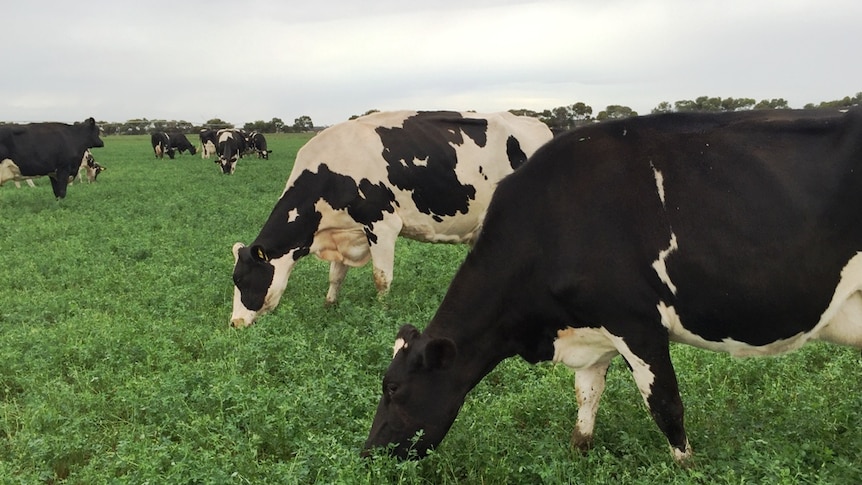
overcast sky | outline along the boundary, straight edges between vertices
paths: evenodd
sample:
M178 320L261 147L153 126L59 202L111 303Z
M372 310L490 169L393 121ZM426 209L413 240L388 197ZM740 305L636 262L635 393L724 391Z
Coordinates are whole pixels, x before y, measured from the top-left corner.
M862 3L858 0L573 0L559 1L505 0L291 0L51 1L27 0L3 9L3 46L0 50L0 121L77 121L92 116L101 121L124 121L135 118L183 120L198 124L217 117L237 125L277 117L290 124L301 115L309 115L316 125L329 125L372 109L443 109L489 111L525 108L539 111L581 101L593 107L595 115L609 104L621 104L645 114L661 102L708 96L786 99L795 108L862 92Z

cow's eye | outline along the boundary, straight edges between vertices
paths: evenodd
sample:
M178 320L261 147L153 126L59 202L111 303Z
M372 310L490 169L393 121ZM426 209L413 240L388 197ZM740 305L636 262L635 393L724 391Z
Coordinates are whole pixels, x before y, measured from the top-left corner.
M385 382L383 391L386 397L391 399L397 391L399 387L397 383L389 382Z

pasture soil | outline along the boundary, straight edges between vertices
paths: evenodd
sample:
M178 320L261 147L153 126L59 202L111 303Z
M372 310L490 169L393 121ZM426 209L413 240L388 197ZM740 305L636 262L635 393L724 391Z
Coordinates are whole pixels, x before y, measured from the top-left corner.
M434 312L467 248L399 241L393 289L383 302L376 298L369 267L350 271L337 306L324 308L328 265L308 257L297 265L279 309L240 332L228 327L232 296L230 245L253 240L283 189L297 150L311 135L270 135L271 160L243 159L232 177L220 174L213 162L185 154L174 160L155 160L147 137L105 137L105 147L93 151L98 162L108 168L95 184L74 184L65 200L55 202L47 179L38 180L36 189L0 186L0 450L0 484L215 483L427 483L549 483L862 483L862 361L858 350L816 344L781 358L742 360L676 345L673 350L695 457L690 468L674 465L664 438L649 417L624 364L611 366L592 451L582 455L570 449L568 442L577 411L570 371L550 364L531 366L515 358L502 363L471 393L445 441L426 461L398 462L382 455L365 461L357 456L369 430L396 329L403 323L425 324Z

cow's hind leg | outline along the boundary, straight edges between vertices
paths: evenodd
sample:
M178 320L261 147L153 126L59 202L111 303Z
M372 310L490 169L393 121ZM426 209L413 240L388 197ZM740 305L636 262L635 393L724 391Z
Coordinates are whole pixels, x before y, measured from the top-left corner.
M338 293L347 273L349 267L341 262L335 261L330 262L329 277L329 288L326 297L325 302L326 306L333 305L337 300Z
M618 349L629 365L635 381L654 420L668 440L674 459L683 465L690 457L692 453L684 428L684 410L674 369L669 355L669 342L666 337L633 338L631 348L620 342Z
M592 446L595 423L600 399L605 389L607 371L611 361L597 364L593 366L575 371L575 389L578 405L578 413L576 425L572 433L571 442L572 446L582 451L588 451Z

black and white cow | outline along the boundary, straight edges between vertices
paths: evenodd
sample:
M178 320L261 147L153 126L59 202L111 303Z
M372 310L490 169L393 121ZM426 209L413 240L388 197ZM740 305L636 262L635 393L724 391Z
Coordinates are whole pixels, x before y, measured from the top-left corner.
M348 268L361 266L372 260L375 284L380 295L387 293L393 277L395 241L398 235L425 242L471 243L477 233L491 195L498 181L526 161L527 157L552 137L546 125L533 118L517 117L509 113L490 114L404 111L377 113L332 126L318 134L300 149L285 189L257 238L247 247L238 242L233 248L235 294L231 324L236 327L251 325L258 316L277 307L296 260L310 253L330 262L329 287L325 302L334 303Z
M105 146L99 136L100 131L93 118L89 118L83 122L71 125L60 123L35 123L24 125L10 125L0 126L0 185L9 180L22 180L46 175L50 177L54 194L58 199L65 197L69 180L78 174L82 159L82 154L89 148Z
M79 182L83 182L85 173L89 183L95 182L99 174L106 169L96 161L88 148L83 154L77 177L69 176L69 185L71 185L76 177ZM21 187L20 182L25 181L29 187L35 187L33 180L42 176L22 176L14 171L12 160L5 159L0 162L0 184L12 179L17 189Z
M530 362L555 361L575 369L575 386L579 408L572 444L587 449L592 442L596 414L610 360L619 354L625 359L654 420L667 438L675 460L685 461L692 453L683 422L683 407L669 350L671 340L737 356L773 355L791 351L814 339L862 348L862 112L770 111L723 114L668 114L601 123L562 134L537 152L526 165L501 182L491 202L480 237L457 272L437 312L423 332L407 324L399 332L365 450L396 443L393 453L406 458L416 432L425 430L413 448L421 456L441 442L456 417L467 393L502 360L517 355Z
M218 139L218 131L210 129L201 129L199 136L201 147L202 158L209 159L212 155L216 153L216 146Z
M265 137L261 132L253 131L247 136L249 149L257 154L259 158L268 159L268 155L273 152L267 148L267 142Z
M244 156L243 155L247 148L247 143L245 135L240 130L234 129L224 129L217 132L216 153L218 157L215 163L219 165L224 174L234 174L238 160Z
M188 139L185 134L179 133L169 133L169 141L171 149L183 153L184 151L188 151L190 155L195 155L197 151L194 145L192 145Z
M170 159L174 159L176 150L172 146L170 136L164 132L156 132L151 134L151 142L154 152L155 158L163 159L166 153Z

